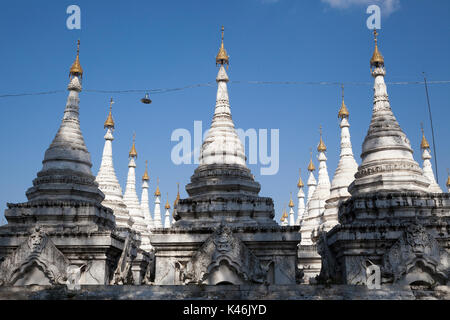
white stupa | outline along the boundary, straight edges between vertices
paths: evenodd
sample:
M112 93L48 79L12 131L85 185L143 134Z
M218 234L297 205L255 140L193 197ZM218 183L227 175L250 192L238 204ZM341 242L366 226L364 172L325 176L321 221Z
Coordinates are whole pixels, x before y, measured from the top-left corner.
M162 219L160 207L160 201L161 193L159 189L159 178L157 178L157 187L154 194L155 198L154 204L155 203L154 211L153 228L161 228L163 227L162 223Z
M164 228L170 228L171 224L170 213L170 206L168 198L168 193L167 196L165 207L165 213Z
M105 141L101 163L100 168L96 177L96 181L99 185L99 189L105 194L105 198L101 203L106 207L111 208L114 212L117 227L122 228L131 228L133 224L133 221L124 202L122 194L122 189L116 176L116 175L113 163L112 150L113 132L115 125L112 115L112 105L114 102L111 97L109 113L104 125L107 131L104 137Z
M312 244L312 232L316 230L322 224L322 218L325 208L325 203L330 195L330 182L327 169L326 161L327 159L325 155L326 147L322 138L322 131L320 128L320 140L317 148L319 164L318 181L317 185L310 199L309 198L307 207L308 213L301 228L302 238L302 243Z
M130 160L128 166L129 170L128 171L127 182L125 192L123 197L124 201L127 206L129 212L134 221L133 229L141 234L141 248L144 250L148 250L152 247L150 245L149 232L144 218L136 191L136 175L135 171L136 165L135 160L137 157L137 153L135 145L135 133L133 136L133 141L131 149L129 155Z
M429 191L435 193L442 193L442 189L440 187L437 183L433 172L431 161L430 146L426 138L425 137L423 127L422 128L422 138L421 145L423 164L423 172L424 176L430 181Z
M151 229L153 224L153 221L149 205L149 198L148 194L149 184L148 163L147 159L146 161L146 166L144 174L142 178L142 185L141 204L141 208L143 216L147 226L149 233Z
M304 184L301 178L301 169L299 172L299 179L297 184L298 190L297 196L298 200L298 205L296 225L301 225L305 214L305 200L304 202L305 195L303 190Z
M409 191L428 192L430 183L413 157L413 152L409 140L398 123L391 109L384 77L386 73L384 65L384 59L378 49L377 44L377 33L375 29L375 48L370 63L372 76L374 80L374 92L372 117L370 125L362 146L361 163L355 176L354 182L350 185L348 190L352 196L362 194L371 193Z
M342 85L342 100L341 107L338 114L338 118L340 118L341 137L340 146L340 158L331 185L329 199L326 201L322 224L321 224L320 229L328 231L338 223L338 211L340 203L341 203L350 197L350 193L348 191L348 186L353 182L355 173L357 172L358 166L354 158L350 137L349 126L349 112L344 101L344 89Z

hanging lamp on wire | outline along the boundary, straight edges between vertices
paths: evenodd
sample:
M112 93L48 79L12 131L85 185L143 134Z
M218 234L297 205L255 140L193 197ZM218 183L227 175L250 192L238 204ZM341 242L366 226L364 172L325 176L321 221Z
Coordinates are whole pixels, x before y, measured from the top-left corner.
M149 98L149 94L147 93L146 93L144 98L141 99L141 102L145 104L149 104L153 101Z

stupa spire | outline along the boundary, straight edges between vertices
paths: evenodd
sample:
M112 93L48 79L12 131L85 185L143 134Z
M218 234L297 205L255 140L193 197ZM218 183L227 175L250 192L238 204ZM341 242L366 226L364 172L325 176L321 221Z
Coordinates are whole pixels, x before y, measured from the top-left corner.
M135 134L133 134L133 141L132 148L129 154L129 158L127 182L125 192L123 197L128 209L130 214L134 221L133 229L141 233L142 238L141 245L141 249L147 250L150 245L150 242L148 236L148 230L147 225L144 218L136 191L136 164L135 159L137 156L135 145Z
M301 169L299 169L299 179L297 184L298 190L297 196L298 200L298 209L297 216L296 225L301 225L305 212L305 203L304 201L305 195L303 190L304 184L301 178Z
M207 136L203 142L200 154L200 165L219 164L233 164L246 166L245 161L246 160L243 146L236 132L232 118L227 87L227 83L229 79L223 64L228 64L228 57L224 48L222 39L222 44L216 59L216 63L220 65L216 80L218 85L215 110L210 129Z
M145 222L147 226L147 230L150 231L150 230L153 226L153 221L149 205L149 198L148 193L149 185L148 164L148 160L146 160L145 163L145 172L142 178L142 187L141 202L141 206L142 214L144 217Z
M349 112L344 102L344 87L342 84L342 101L340 109L338 113L338 118L340 118L341 139L340 142L340 157L331 185L329 198L326 202L324 215L322 225L324 230L327 231L331 229L334 225L338 224L338 212L339 204L349 198L348 186L354 181L354 176L357 171L358 166L354 158L350 137L349 126Z
M290 200L288 205L290 209L289 210L289 224L290 226L294 226L295 224L295 219L294 215L295 215L293 208L294 208L294 203L292 199L292 192L290 192Z
M80 40L78 40L77 43L77 51L76 58L72 65L70 69L69 76L71 78L76 77L80 77L81 80L83 74L83 70L81 66L79 58L80 46Z
M386 73L384 65L384 60L378 50L377 36L378 34L375 29L375 48L374 53L370 61L372 77L374 78L374 93L372 117L368 132L363 142L361 155L362 161L355 176L354 182L350 185L348 190L352 195L370 192L377 192L384 191L388 192L409 191L422 191L427 192L429 184L428 179L424 177L418 164L413 158L413 151L406 135L402 130L393 113L390 104L384 77Z
M114 129L114 125L115 125L112 115L112 105L114 102L112 97L111 96L110 102L109 113L107 118L104 124L104 128L109 128Z
M216 57L216 65L222 65L226 64L228 68L229 62L229 57L224 47L224 26L222 26L221 29L221 45L218 53Z
M168 192L167 195L165 207L165 215L164 228L169 228L171 224L170 217L170 208L171 208L169 203Z
M153 227L156 228L162 228L162 219L160 205L160 201L161 193L159 189L159 178L157 178L157 186L156 190L154 194L155 198L154 216L153 223Z
M178 182L177 184L177 192L176 199L174 201L173 207L172 220L172 224L175 223L175 219L176 211L177 206L180 199L179 184Z
M87 149L80 127L79 114L79 94L82 90L81 79L83 72L79 63L79 42L78 40L77 57L70 70L70 81L67 88L69 92L65 109L61 124L51 144L45 153L42 170L38 173L37 177L33 182L33 186L27 190L26 194L29 201L42 199L63 200L80 200L98 203L102 202L104 198L104 194L100 191L91 170L92 165L90 154Z
M447 169L448 177L446 184L447 188L447 192L450 193L450 173L449 169Z
M442 193L442 190L436 181L432 167L431 160L430 146L426 138L424 133L423 124L421 123L422 138L421 145L423 164L423 172L424 176L428 179L430 183L429 190L431 192L438 193Z
M133 224L133 221L124 202L122 194L122 189L117 178L113 164L112 147L114 124L112 120L112 109L113 99L111 98L108 118L104 125L107 131L104 137L105 141L101 163L100 168L97 175L96 180L99 185L99 189L105 194L105 198L102 203L106 207L111 208L114 212L117 227L122 228L131 228Z
M306 207L308 208L308 204L313 195L317 185L317 182L314 175L315 167L313 163L312 156L312 149L310 149L310 161L308 166L309 176L307 183L308 187L308 191ZM308 212L306 212L306 215L308 215Z
M318 183L312 198L317 200L324 201L329 197L330 191L330 182L326 163L327 159L325 155L326 150L327 150L322 137L322 126L319 127L320 135L320 140L318 145L317 150L319 154L318 156L319 164L318 179ZM322 203L320 207L322 208Z
M282 216L280 220L282 226L288 226L288 216L286 210L286 206L284 206L283 209Z
M310 244L312 243L311 237L311 233L319 227L322 221L322 216L325 209L325 203L330 195L330 182L326 163L327 159L325 155L326 147L323 141L322 134L322 128L320 125L320 140L317 148L318 152L319 167L318 178L318 182L314 192L308 202L307 208L308 214L302 226L302 242Z
M374 31L374 42L375 46L374 47L374 51L372 57L370 61L370 66L373 67L383 67L384 65L384 59L378 49L377 40L378 33L375 28Z

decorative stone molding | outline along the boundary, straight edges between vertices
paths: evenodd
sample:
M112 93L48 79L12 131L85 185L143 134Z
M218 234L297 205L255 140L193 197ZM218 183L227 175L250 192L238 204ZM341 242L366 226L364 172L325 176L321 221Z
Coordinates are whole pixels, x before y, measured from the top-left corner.
M416 282L432 285L437 283L446 284L450 277L450 255L441 247L433 236L427 232L421 224L417 223L411 223L406 229L403 234L393 246L384 254L383 259L382 275L385 282L409 284Z
M215 268L219 268L221 263L225 262L243 282L256 283L266 283L267 273L269 269L267 266L263 266L259 260L238 237L235 236L230 228L225 226L221 225L204 243L186 265L180 262L180 278L184 284L192 283L201 284L207 282L210 275Z
M16 285L20 282L20 285L35 284L49 284L53 285L60 284L66 284L68 278L67 270L69 269L69 261L55 246L51 240L43 230L38 225L28 238L13 252L4 259L0 266L0 285Z

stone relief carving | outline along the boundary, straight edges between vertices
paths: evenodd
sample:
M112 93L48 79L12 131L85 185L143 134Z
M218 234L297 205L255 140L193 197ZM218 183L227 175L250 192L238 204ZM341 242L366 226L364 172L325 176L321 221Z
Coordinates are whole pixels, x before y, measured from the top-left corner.
M186 263L180 262L177 265L180 279L184 284L193 283L200 284L205 283L213 270L219 267L222 262L227 263L244 282L257 283L266 283L269 266L263 266L259 260L238 237L235 236L230 228L225 226L221 225L216 230L203 244L194 255L191 260Z
M421 224L417 223L411 223L407 228L404 233L390 249L384 254L383 259L382 274L383 282L401 283L410 284L417 281L431 285L438 283L444 284L449 280L450 270L450 255L441 247L433 236L427 232Z
M132 239L130 235L128 235L125 241L124 247L118 263L117 267L114 272L113 277L110 284L116 285L133 284L134 282L131 270L133 258L132 252L134 244Z
M66 258L55 246L51 240L38 225L33 231L26 241L25 241L13 252L4 259L0 266L0 285L14 285L19 282L20 285L35 284L66 284L68 272L70 266L69 262Z

